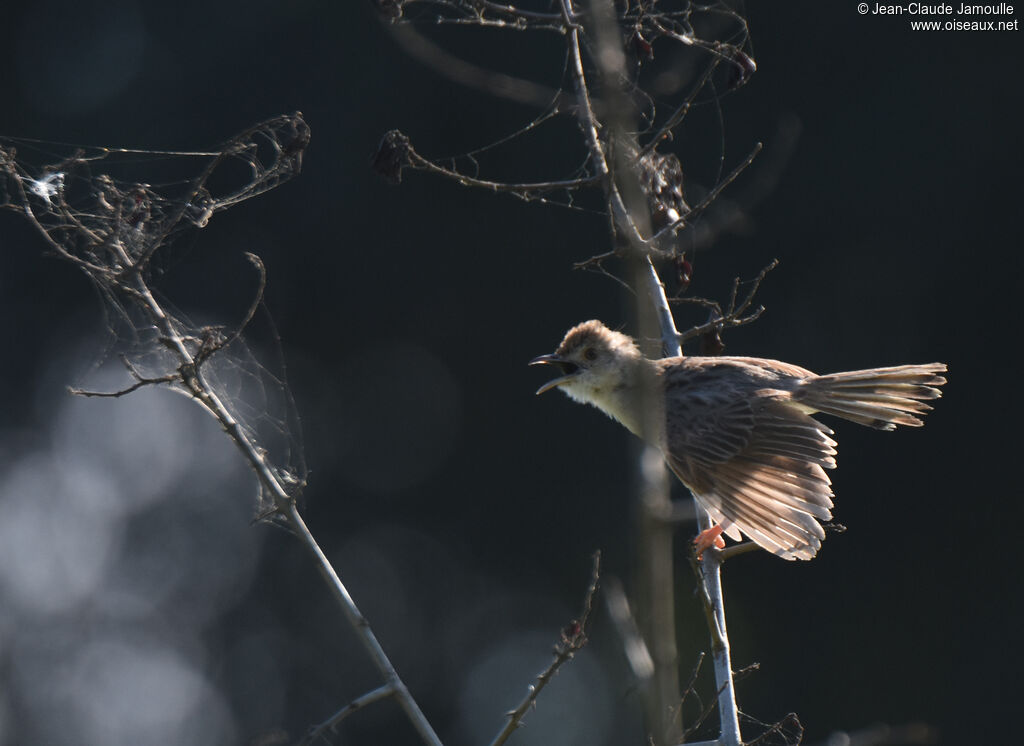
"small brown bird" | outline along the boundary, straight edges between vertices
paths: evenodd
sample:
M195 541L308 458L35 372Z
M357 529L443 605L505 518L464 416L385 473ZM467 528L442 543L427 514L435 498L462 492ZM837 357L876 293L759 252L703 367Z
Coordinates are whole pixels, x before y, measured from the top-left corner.
M818 376L805 368L774 360L744 357L677 357L651 360L643 356L633 339L592 319L571 329L553 354L540 356L529 363L559 366L562 375L544 384L536 394L558 387L575 400L593 405L642 438L644 406L654 413L650 440L660 448L670 468L707 510L717 525L697 539L707 546L723 532L736 541L743 534L763 548L785 559L810 559L817 553L825 536L820 521L830 521L834 495L825 470L836 467L833 431L810 415L822 412L882 430L894 430L896 425L922 426L919 416L932 409L924 400L940 398L946 364L903 365Z

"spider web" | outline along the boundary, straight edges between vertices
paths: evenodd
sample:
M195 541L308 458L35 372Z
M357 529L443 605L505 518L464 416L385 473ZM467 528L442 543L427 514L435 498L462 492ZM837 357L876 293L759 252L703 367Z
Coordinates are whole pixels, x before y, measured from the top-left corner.
M300 113L270 119L247 129L212 151L175 151L80 146L0 136L0 207L21 213L40 232L52 254L77 266L89 277L102 300L110 341L95 367L116 354L134 383L114 392L72 391L89 396L120 396L147 385L164 385L190 396L196 395L185 385L189 374L202 378L203 384L225 404L245 435L256 444L282 482L298 493L305 481L306 474L299 422L288 385L277 332L263 305L264 268L257 256L247 255L252 265L250 305L238 313L233 326L196 324L153 284L184 235L206 226L213 215L274 188L298 174L310 133ZM278 359L267 363L258 359L246 343L242 333L265 340L262 346L275 351ZM261 486L261 511L268 507Z

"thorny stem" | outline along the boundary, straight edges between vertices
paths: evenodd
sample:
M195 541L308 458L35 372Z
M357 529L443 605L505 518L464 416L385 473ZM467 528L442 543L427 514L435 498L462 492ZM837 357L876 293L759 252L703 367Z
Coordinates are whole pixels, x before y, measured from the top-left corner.
M706 552L701 562L703 587L710 601L714 616L715 626L709 625L713 638L717 635L719 646L712 651L716 682L719 687L718 693L720 725L719 743L723 746L740 746L742 742L738 717L738 709L735 692L720 573L721 562L712 552ZM706 511L701 508L698 512L698 526L701 531L711 527L711 520Z
M584 647L587 641L586 631L600 577L600 564L601 552L597 551L593 556L593 562L590 583L584 596L583 607L579 620L573 620L567 628L563 630L561 643L555 646L555 655L551 663L536 679L536 683L530 685L527 694L515 709L509 712L506 724L489 746L502 746L519 726L527 712L534 706L541 691L551 680L559 668Z

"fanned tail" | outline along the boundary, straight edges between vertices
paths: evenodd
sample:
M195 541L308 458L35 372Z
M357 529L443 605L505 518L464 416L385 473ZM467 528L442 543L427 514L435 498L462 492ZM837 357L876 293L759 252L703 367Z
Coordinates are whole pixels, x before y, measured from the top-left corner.
M817 376L803 380L792 395L794 401L814 411L829 414L882 430L893 430L898 425L918 427L924 424L917 415L923 415L933 408L924 401L940 398L942 393L937 387L947 383L942 375L948 368L943 362L879 368Z

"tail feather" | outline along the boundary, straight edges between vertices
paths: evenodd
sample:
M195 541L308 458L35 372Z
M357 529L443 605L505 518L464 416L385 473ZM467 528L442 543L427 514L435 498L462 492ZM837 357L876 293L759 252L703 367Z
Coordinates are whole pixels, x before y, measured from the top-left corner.
M947 383L942 374L948 367L940 362L922 365L907 365L847 372L809 378L801 381L800 386L793 394L794 400L816 411L836 416L878 429L893 430L897 425L920 426L924 423L915 414L923 415L933 407L923 402L941 397L941 391L936 387Z
M864 385L865 382L873 385L880 384L893 384L906 383L938 386L946 383L946 379L938 374L946 372L947 368L946 364L940 363L931 363L916 365L904 365L869 369L817 376L813 380L825 382L842 387Z

